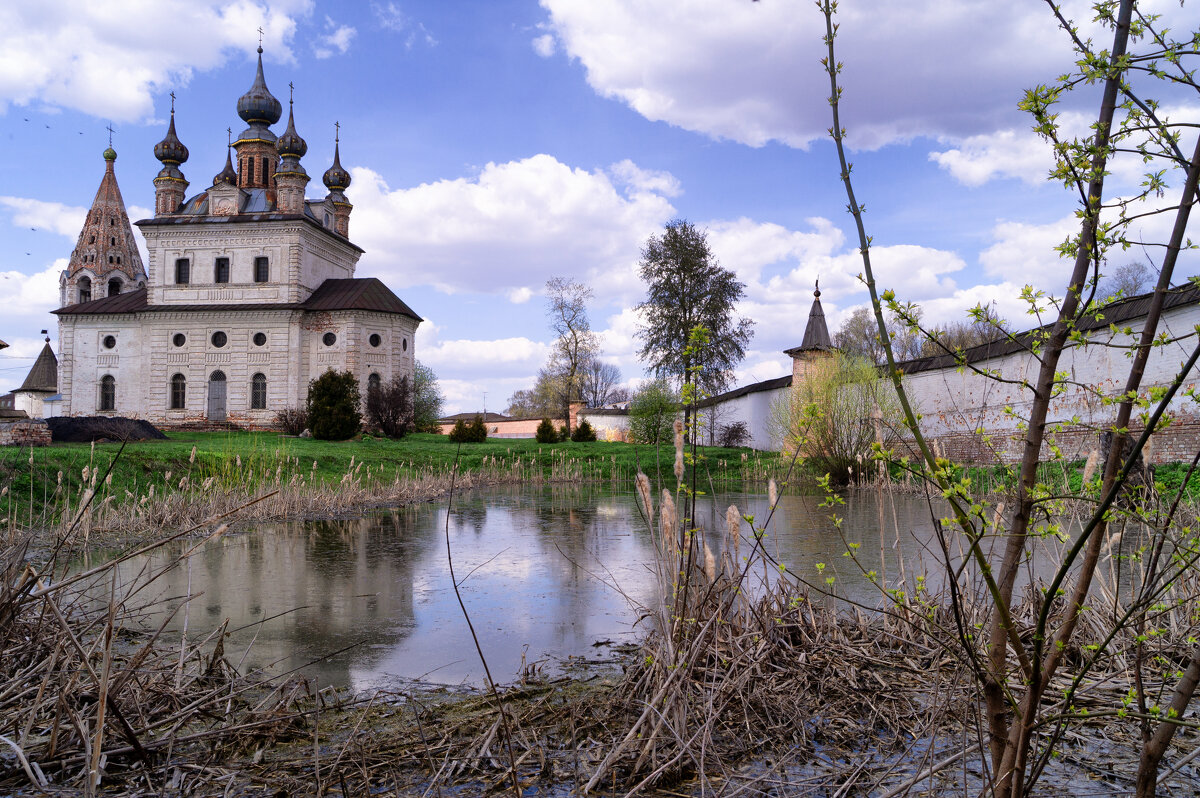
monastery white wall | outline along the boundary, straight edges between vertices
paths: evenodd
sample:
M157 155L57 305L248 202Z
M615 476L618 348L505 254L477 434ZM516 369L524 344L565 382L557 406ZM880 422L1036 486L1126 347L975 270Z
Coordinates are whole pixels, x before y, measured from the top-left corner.
M781 450L782 442L778 431L772 429L772 407L777 402L786 401L792 388L787 387L757 391L724 401L700 410L700 420L704 442L711 440L709 430L715 425L718 437L721 428L741 421L746 424L750 437L746 444L755 450L776 451Z
M918 372L904 376L904 384L919 414L924 435L942 441L943 449L954 459L982 461L1014 459L1020 455L1020 423L1030 415L1032 391L1021 386L1022 381L1036 382L1039 364L1032 354L1017 352L972 364L998 373L1006 382L998 382L961 367ZM1074 383L1052 400L1048 420L1066 427L1057 437L1069 457L1085 457L1098 443L1100 433L1086 427L1110 427L1117 408L1103 403L1100 396L1116 397L1123 390L1130 362L1127 347L1138 339L1144 320L1138 319L1120 325L1132 329L1132 334L1102 330L1090 334L1087 344L1066 349L1058 367ZM1178 420L1174 428L1156 434L1155 461L1175 459L1174 448L1194 446L1179 437L1192 434L1193 426L1200 425L1200 407L1183 392L1200 384L1200 374L1191 373L1170 408ZM1196 342L1195 336L1152 349L1140 392L1142 396L1173 381ZM1172 339L1191 334L1200 322L1200 307L1182 306L1165 310L1159 327ZM978 429L995 434L990 446L977 434Z

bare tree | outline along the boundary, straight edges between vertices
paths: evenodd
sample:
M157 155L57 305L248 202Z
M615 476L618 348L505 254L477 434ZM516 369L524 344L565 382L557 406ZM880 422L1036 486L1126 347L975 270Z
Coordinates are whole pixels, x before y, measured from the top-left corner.
M590 407L602 407L617 402L628 400L628 391L620 386L621 372L617 365L592 357L585 365L581 375L581 399Z
M1102 280L1096 294L1097 298L1108 301L1113 301L1139 295L1151 287L1156 275L1152 274L1151 269L1143 263L1136 261L1131 261L1117 267L1112 273Z
M581 394L581 378L586 364L593 360L598 349L597 337L590 327L586 304L593 295L591 288L567 278L555 277L546 282L547 312L556 339L550 363L547 369L558 376L559 394L559 405L565 425L570 429L570 406Z

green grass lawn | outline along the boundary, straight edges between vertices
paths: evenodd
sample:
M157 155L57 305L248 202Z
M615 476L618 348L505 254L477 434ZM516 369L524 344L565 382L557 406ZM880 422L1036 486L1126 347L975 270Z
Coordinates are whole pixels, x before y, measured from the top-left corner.
M457 460L461 470L510 465L519 459L524 469L540 470L547 479L563 473L567 463L590 478L621 481L632 478L639 467L656 479L659 467L664 478L670 478L674 460L673 448L607 442L540 444L531 439L493 439L477 444L454 444L442 435L414 434L400 440L367 437L357 440L334 442L285 437L273 432L168 432L168 439L126 444L59 444L33 449L0 449L0 486L8 489L0 500L0 513L26 517L31 506L36 517L54 496L61 474L63 488L58 495L77 495L82 490L83 470L100 468L102 476L112 464L110 494L143 496L150 485L165 487L187 474L193 483L214 475L273 471L290 458L292 470L313 471L319 481L336 485L351 468L360 465L360 476L369 468L373 478L391 479L396 476L448 471ZM779 463L779 455L739 449L701 447L702 467L724 484L761 479Z

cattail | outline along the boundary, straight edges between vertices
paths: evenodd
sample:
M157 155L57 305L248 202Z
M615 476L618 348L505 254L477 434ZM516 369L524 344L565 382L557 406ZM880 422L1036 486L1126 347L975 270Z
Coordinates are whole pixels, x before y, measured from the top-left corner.
M169 482L171 479L173 472L174 471L169 470L165 472L164 477L164 482Z
M1095 448L1090 451L1084 470L1082 480L1085 485L1091 481L1095 474L1097 468L1099 457L1099 451Z
M741 515L736 506L731 504L727 510L726 515L726 520L729 537L732 541L735 568L740 566L740 527Z
M665 550L674 556L677 551L677 540L678 518L676 508L670 491L664 489L663 494L661 512L661 531Z
M1144 446L1142 452L1143 462L1146 464L1150 464L1154 453L1154 437L1149 437Z
M90 468L86 464L82 470L82 481L85 483L89 480Z
M653 515L653 509L650 482L646 474L639 470L635 480L636 488L642 500L643 506L647 519L652 519Z
M772 509L776 506L778 499L777 486L775 481L773 478L768 481L768 495L769 505Z
M683 446L683 424L681 420L676 419L674 423L674 435L675 457L674 472L678 482L682 482L684 473Z
M715 582L717 577L717 571L715 558L707 542L702 542L704 557L704 571L706 576L710 582Z
M993 518L992 525L994 529L999 529L1001 526L1005 505L1002 501L996 506Z
M191 453L189 459L189 464L193 464L195 460L197 451L195 444L192 448Z

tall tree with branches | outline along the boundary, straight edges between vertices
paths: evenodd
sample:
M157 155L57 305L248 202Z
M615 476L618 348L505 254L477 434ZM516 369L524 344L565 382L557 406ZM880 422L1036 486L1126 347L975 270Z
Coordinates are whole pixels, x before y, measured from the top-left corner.
M556 277L546 282L547 314L556 339L547 371L556 375L559 388L558 404L564 421L570 432L570 404L581 396L581 385L585 366L594 359L598 349L597 335L591 330L586 303L594 296L591 288L568 278Z
M730 270L721 267L709 248L706 231L697 228L686 220L677 219L667 223L662 234L650 237L643 249L639 272L647 287L647 299L636 307L644 319L636 334L643 344L638 354L656 376L675 380L683 386L685 421L690 421L691 410L698 398L694 392L718 393L728 385L732 370L742 359L753 334L753 321L735 315L734 306L743 295L745 287ZM689 346L692 331L700 326L709 333L703 347Z

